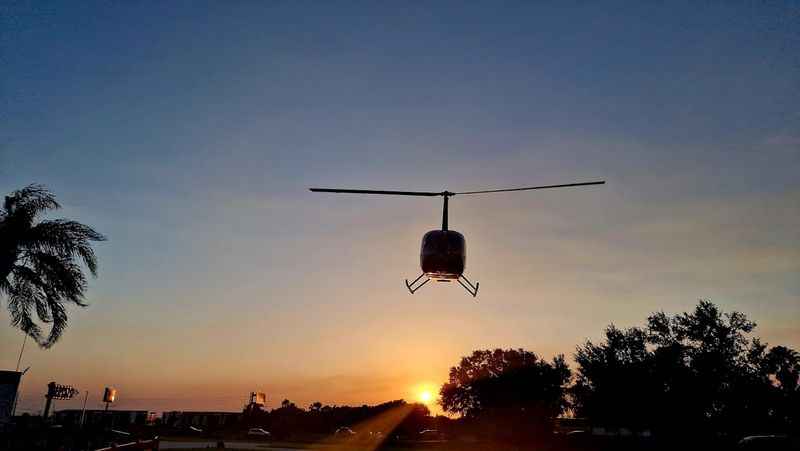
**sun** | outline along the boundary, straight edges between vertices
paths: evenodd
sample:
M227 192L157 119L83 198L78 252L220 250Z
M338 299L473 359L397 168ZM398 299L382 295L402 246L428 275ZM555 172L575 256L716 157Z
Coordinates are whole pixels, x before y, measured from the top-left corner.
M418 400L422 403L426 404L430 404L433 401L434 397L431 391L430 390L424 389L418 394Z
M415 402L426 405L433 408L436 404L438 399L438 388L436 384L429 382L421 382L409 387L408 399L413 399Z

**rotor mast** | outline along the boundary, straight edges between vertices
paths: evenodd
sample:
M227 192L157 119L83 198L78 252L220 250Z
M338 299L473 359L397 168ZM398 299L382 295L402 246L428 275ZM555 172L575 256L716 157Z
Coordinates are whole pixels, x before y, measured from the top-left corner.
M441 193L444 200L443 206L442 223L442 230L447 232L448 228L448 198L456 193L445 191Z

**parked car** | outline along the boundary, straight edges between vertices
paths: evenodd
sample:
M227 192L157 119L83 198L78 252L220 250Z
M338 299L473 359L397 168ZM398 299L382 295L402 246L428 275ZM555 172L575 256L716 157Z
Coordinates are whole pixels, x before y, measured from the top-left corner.
M247 437L249 438L253 438L266 439L271 437L271 433L267 431L262 428L250 428L247 433Z
M339 427L334 433L335 436L343 438L350 437L356 436L356 432L351 429L352 428L346 427Z
M444 434L439 431L435 429L426 429L419 432L419 436L418 439L424 441L441 441L445 440Z
M784 435L760 435L758 436L750 436L742 438L737 445L737 450L748 451L789 451L800 450L800 443L788 436Z

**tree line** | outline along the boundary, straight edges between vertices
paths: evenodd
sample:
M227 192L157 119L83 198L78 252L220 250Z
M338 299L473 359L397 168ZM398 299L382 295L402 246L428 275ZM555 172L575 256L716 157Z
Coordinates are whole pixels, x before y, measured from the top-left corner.
M391 433L407 436L414 436L421 430L431 426L434 420L431 416L428 407L423 404L410 404L403 400L395 400L375 405L349 406L325 405L319 402L312 403L304 409L285 398L279 407L271 410L263 410L258 406L251 404L245 408L241 426L265 428L276 438L288 439L315 436L329 436L341 427L351 427L360 435L378 434L387 435ZM394 421L376 423L372 420L383 417L390 418Z
M599 342L588 341L576 347L574 357L576 369L572 371L562 354L547 362L534 353L523 349L477 350L450 370L449 380L441 389L441 404L445 411L487 424L498 425L509 435L515 427L529 435L552 430L553 420L560 416L583 418L588 424L606 428L622 428L664 436L681 430L681 434L737 436L759 433L783 433L800 429L800 357L796 351L784 346L770 346L751 334L757 325L740 312L726 313L710 301L700 301L693 311L671 316L662 312L651 314L643 326L622 329L610 324Z
M351 426L360 433L378 432L412 438L422 429L433 428L448 434L513 441L548 440L560 418L574 419L584 426L616 430L626 429L634 434L646 431L655 438L673 435L739 438L746 435L797 431L800 424L800 354L785 346L769 346L753 335L756 324L739 312L726 313L710 301L700 301L691 312L672 315L660 312L649 315L644 326L625 328L608 325L599 341L588 340L577 346L573 355L574 370L563 354L547 360L526 349L498 349L476 350L450 369L448 381L441 386L439 403L452 417L432 417L427 406L398 400L372 406L329 406L316 402L304 409L287 400L271 411L256 410L245 416L248 425L264 427L283 438L298 433L330 434L340 426ZM402 418L388 426L369 426L369 420L399 409L403 411Z

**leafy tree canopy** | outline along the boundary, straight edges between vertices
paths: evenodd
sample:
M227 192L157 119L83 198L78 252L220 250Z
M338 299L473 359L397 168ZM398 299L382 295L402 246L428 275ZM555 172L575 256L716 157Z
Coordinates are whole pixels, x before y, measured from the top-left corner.
M550 418L559 415L566 407L564 387L569 380L571 373L562 355L556 356L550 363L541 359L534 353L521 349L476 350L471 355L463 358L458 366L451 368L449 376L449 382L443 385L440 392L442 406L445 411L460 414L467 417L477 417L499 411L514 412L527 417Z
M603 341L596 343L588 341L576 349L575 360L578 366L576 380L571 392L575 414L599 423L632 427L692 427L713 431L784 430L797 420L798 382L800 374L800 359L795 351L782 346L770 347L750 335L757 326L740 312L724 313L710 301L701 301L692 312L671 316L661 312L650 315L646 326L620 329L612 325L606 328Z

